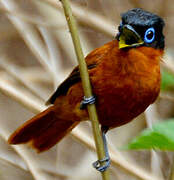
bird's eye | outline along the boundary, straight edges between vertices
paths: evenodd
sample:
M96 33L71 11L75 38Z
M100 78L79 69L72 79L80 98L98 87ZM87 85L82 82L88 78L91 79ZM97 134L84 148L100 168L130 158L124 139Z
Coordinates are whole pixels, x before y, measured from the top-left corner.
M155 30L152 26L151 28L147 29L144 36L144 41L147 43L152 43L154 41L155 37Z

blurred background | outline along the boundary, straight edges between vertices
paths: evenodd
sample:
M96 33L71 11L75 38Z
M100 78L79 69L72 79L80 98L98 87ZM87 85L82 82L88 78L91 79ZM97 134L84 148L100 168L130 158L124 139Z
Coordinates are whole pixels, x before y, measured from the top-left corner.
M101 179L100 174L93 169L91 163L97 159L94 148L93 136L92 136L90 123L86 122L80 124L72 133L65 138L57 145L47 152L38 154L26 146L9 146L7 143L8 136L21 124L30 118L35 114L45 109L45 102L58 86L67 76L77 63L69 31L64 16L62 9L61 4L58 0L1 0L0 3L0 108L0 180L30 180L34 179L41 180L78 180ZM136 180L140 179L159 180L163 180L172 179L173 156L173 152L147 151L124 151L119 149L131 140L147 127L151 127L153 123L171 118L174 114L174 64L173 60L174 54L174 40L173 36L174 28L174 4L173 0L155 0L151 1L143 0L77 0L71 0L72 9L75 17L78 23L80 37L85 56L92 50L112 40L115 36L117 32L117 27L120 21L120 13L124 12L131 8L140 7L144 9L155 13L163 17L166 23L165 31L166 41L166 52L161 64L163 79L161 89L161 93L156 103L148 108L146 112L127 125L115 129L109 132L107 136L108 138L112 164L110 169L111 179L116 180Z

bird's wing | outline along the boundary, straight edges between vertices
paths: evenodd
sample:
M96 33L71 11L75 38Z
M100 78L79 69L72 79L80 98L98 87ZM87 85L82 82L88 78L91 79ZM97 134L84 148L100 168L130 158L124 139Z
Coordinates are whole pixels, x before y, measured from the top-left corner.
M62 95L66 95L66 94L71 86L80 81L81 81L79 67L77 66L72 72L66 80L62 82L54 93L49 99L46 103L47 105L49 104L53 104L55 102L56 98ZM100 64L100 63L108 52L115 46L115 42L113 41L109 43L108 43L103 46L99 48L97 48L91 52L91 53L86 56L85 60L87 64L88 70L90 70L94 68L98 65Z
M62 95L66 95L67 92L71 86L80 81L81 81L79 68L78 66L75 68L74 69L67 79L66 79L59 85L57 89L54 93L48 100L46 103L47 105L49 104L53 104L55 102L56 98ZM87 65L88 70L95 68L98 65L94 64L91 64Z

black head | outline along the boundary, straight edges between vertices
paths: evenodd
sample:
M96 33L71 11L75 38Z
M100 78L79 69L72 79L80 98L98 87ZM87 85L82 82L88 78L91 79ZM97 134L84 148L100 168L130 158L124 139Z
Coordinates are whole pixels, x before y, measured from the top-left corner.
M118 29L119 29L119 33L118 33L116 38L119 40L119 47L121 48L125 48L141 46L145 46L152 47L160 49L164 49L164 41L163 28L165 24L162 18L157 15L143 10L139 8L135 8L126 12L121 15L122 19L122 20Z

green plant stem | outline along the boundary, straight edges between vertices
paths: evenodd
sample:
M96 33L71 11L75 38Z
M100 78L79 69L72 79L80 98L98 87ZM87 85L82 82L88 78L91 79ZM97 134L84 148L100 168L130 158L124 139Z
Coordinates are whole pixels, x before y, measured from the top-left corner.
M77 28L75 20L72 14L72 11L68 0L61 0L66 18L72 38L75 50L79 65L80 74L82 82L82 85L84 90L84 94L87 98L92 96L92 90L90 82L89 77L87 66L84 57L83 52L81 46ZM99 159L103 159L105 156L104 146L101 134L101 131L99 126L98 117L96 109L95 104L93 104L87 106L88 111L90 120L91 120L93 131L96 146L97 154ZM109 171L107 170L103 172L102 173L103 180L109 180Z

